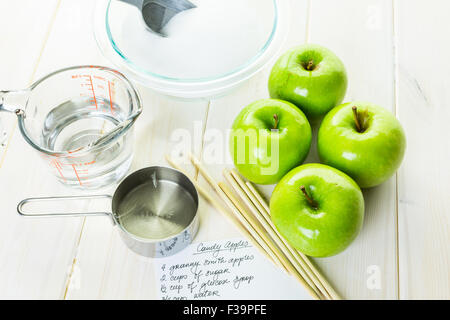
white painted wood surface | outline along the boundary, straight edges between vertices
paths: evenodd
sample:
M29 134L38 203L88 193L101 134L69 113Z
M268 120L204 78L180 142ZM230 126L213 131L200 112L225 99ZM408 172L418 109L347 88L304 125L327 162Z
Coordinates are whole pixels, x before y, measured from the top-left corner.
M396 44L397 110L398 117L403 124L407 135L408 145L404 163L398 174L399 210L400 298L404 299L450 298L450 169L449 165L450 155L450 144L448 128L448 121L450 117L450 64L448 60L450 53L449 37L450 33L449 21L450 3L444 0L426 1L397 1L395 3L395 16L397 21L396 34Z
M345 101L362 100L373 102L393 111L393 96L394 80L393 67L392 5L390 0L362 1L343 1L321 0L312 2L310 14L309 41L322 44L330 48L344 61L348 74L348 87ZM380 186L364 191L366 209L363 229L354 243L343 253L334 257L318 260L324 271L341 291L344 297L357 299L361 297L394 299L397 295L396 290L397 273L396 266L396 214L395 177ZM373 270L380 270L380 288L367 287L367 281Z
M346 65L349 77L349 86L346 100L359 99L375 102L391 110L398 115L407 132L408 148L404 163L396 176L377 188L365 191L366 215L363 231L351 247L337 257L315 260L330 281L344 297L358 299L433 298L450 299L449 198L447 193L450 189L449 145L445 122L448 117L450 64L448 60L450 48L447 44L450 6L445 0L427 2L418 0L292 0L291 28L284 48L309 41L325 45L337 53ZM1 117L9 133L7 146L0 147L0 206L3 217L0 227L0 298L115 299L156 298L156 291L152 260L136 256L124 246L110 222L103 217L28 220L18 217L14 208L20 199L31 196L69 194L74 192L57 184L15 128L15 118L2 112ZM65 66L81 64L111 65L99 53L92 34L92 13L94 1L49 0L20 2L2 0L0 4L0 38L2 42L0 53L0 86L2 90L24 87L44 74ZM164 155L180 144L177 134L186 129L194 138L191 149L207 161L215 150L217 158L228 159L227 141L223 138L239 110L254 100L268 96L266 85L269 67L226 96L210 101L182 102L159 96L139 86L144 103L144 113L136 124L136 150L133 169L155 164L165 164ZM238 236L237 230L203 200L200 205L201 228L196 241ZM231 164L207 165L217 179L222 179L221 170ZM367 281L379 274L380 288L368 286ZM318 161L314 146L307 161ZM269 197L272 186L261 188ZM93 203L82 203L86 208Z

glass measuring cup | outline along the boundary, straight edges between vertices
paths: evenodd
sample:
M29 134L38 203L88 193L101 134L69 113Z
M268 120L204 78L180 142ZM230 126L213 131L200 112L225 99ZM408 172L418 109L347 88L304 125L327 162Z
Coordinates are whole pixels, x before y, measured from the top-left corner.
M33 147L47 164L59 181L66 185L86 189L99 188L119 180L126 174L131 164L133 153L133 137L132 126L142 110L141 102L138 93L129 80L117 71L106 67L94 66L76 66L55 71L32 84L29 88L17 91L0 91L0 111L14 112L18 118L18 126L26 142Z

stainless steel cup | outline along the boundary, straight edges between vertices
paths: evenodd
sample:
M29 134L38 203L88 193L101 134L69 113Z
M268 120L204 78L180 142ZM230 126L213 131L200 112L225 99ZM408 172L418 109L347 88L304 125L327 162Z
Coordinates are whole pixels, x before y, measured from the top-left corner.
M197 213L198 207L198 194L194 185L184 174L171 168L155 166L142 169L131 174L122 181L116 189L113 196L107 195L74 196L62 197L29 198L21 201L18 205L17 210L20 215L28 217L40 217L106 215L111 217L114 224L118 226L121 237L126 245L135 252L146 257L166 257L178 252L191 243L198 229L199 221ZM59 201L94 199L107 198L111 200L111 209L100 212L69 213L59 212L39 212L27 211L26 207L32 204Z

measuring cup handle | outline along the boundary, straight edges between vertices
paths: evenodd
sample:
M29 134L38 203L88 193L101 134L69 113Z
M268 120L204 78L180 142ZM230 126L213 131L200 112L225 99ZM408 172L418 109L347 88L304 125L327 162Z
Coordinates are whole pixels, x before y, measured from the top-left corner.
M98 216L103 215L112 216L111 212L100 212L102 211L94 212L72 213L55 212L43 213L39 213L25 212L23 209L24 206L31 203L46 202L51 202L69 200L80 200L97 199L106 198L111 200L113 198L109 195L89 195L85 196L66 196L50 197L46 197L28 198L20 201L17 207L17 211L21 216L30 217L66 217L89 216Z
M16 91L0 91L0 111L3 111L15 113L23 112L21 109L25 104L29 94L29 90L20 90Z

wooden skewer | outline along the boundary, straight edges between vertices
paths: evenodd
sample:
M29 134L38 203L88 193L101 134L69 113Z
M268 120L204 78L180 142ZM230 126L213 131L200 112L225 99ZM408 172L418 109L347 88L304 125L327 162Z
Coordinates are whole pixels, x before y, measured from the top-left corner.
M198 183L191 175L178 164L167 155L165 157L167 162L174 168L178 170L188 177L192 182L195 186L199 192L210 204L214 206L217 210L225 215L230 216L229 212L217 201L214 199L212 195L201 186Z
M271 262L280 267L284 268L279 262L277 263L271 255L262 247L259 244L247 230L239 222L235 220L232 214L221 204L206 190L201 186L200 186L196 180L179 165L174 161L166 154L166 161L174 168L178 170L187 176L192 182L201 195L213 206L234 224L235 224L243 235L252 240L253 245L263 253Z
M245 219L245 215L242 213L246 211L241 205L236 197L234 197L232 193L228 187L221 183L217 183L220 190L220 194L219 194L228 205L240 223L244 226L247 231L251 236L269 255L276 263L279 266L287 272L288 272L287 268L283 263L279 255L271 249L270 245L270 241L255 230L254 226Z
M298 254L299 257L305 262L307 267L304 269L309 269L309 272L313 274L332 299L336 300L340 300L342 299L321 273L314 265L307 256L300 252L294 249ZM267 203L253 185L253 184L247 181L245 184L248 188L253 196L254 196L256 201L260 204L263 210L261 210L264 216L267 220L271 221L270 216L270 209Z
M254 236L252 237L259 239L268 246L272 252L276 255L277 259L279 259L281 264L286 268L288 272L292 274L304 287L313 298L319 300L320 298L319 296L309 285L293 267L282 253L275 246L262 231L258 225L251 224L245 219L249 216L247 215L243 212L236 212L240 221L247 227L249 232ZM225 193L226 197L234 203L238 203L238 200L233 196L231 192L225 184L219 183L219 188ZM265 235L261 237L261 233Z
M246 210L240 205L239 201L232 196L232 194L226 186L222 188L219 185L209 173L202 166L197 158L190 153L190 159L193 164L199 171L206 180L219 196L227 205L230 209L234 215L245 228L250 235L251 235L250 239L254 239L258 245L262 247L267 253L275 263L282 267L287 273L288 271L287 269L280 258L270 247L267 242L268 239L253 230L253 226L248 223L241 213Z
M311 278L309 274L304 270L304 265L297 260L294 253L294 250L290 251L284 240L274 228L273 224L267 222L252 201L249 195L250 192L246 190L245 184L238 174L236 177L235 174L226 169L223 172L226 179L241 198L259 222L281 250L288 260L308 284L316 293L317 295L321 295L321 291ZM324 298L328 298L326 294L324 294Z
M270 246L271 251L280 259L282 263L287 269L303 286L314 299L320 299L319 295L314 290L297 271L288 260L285 255L281 253L274 243L269 239L259 223L252 224L251 225L247 219L252 220L245 210L241 211L237 210L234 212L242 223L253 236L254 238L262 240L264 239L265 245ZM226 203L231 202L230 199L234 199L234 203L239 203L237 199L232 194L225 184L221 183L217 184L215 181L206 170L197 158L191 154L190 159L207 181L216 191Z
M235 187L239 189L238 191L243 199L251 209L253 213L265 227L274 239L282 243L278 245L286 251L286 255L292 259L293 263L305 279L309 280L311 286L316 287L325 299L333 299L316 276L314 274L300 255L286 240L278 231L270 218L270 215L265 210L250 190L236 170L234 169L230 172L226 170L225 174L234 179L237 184Z
M222 186L215 181L215 180L203 166L197 158L190 153L190 159L193 164L199 171L205 179L216 192L228 206L232 211L236 217L244 226L253 237L256 235L252 233L252 229L258 235L259 243L267 252L270 252L270 254L276 263L280 264L287 272L288 270L284 263L282 263L282 260L277 251L271 250L270 245L271 241L266 235L265 233L258 232L254 230L254 226L242 215L246 211L240 204L238 200L236 199L225 185Z

